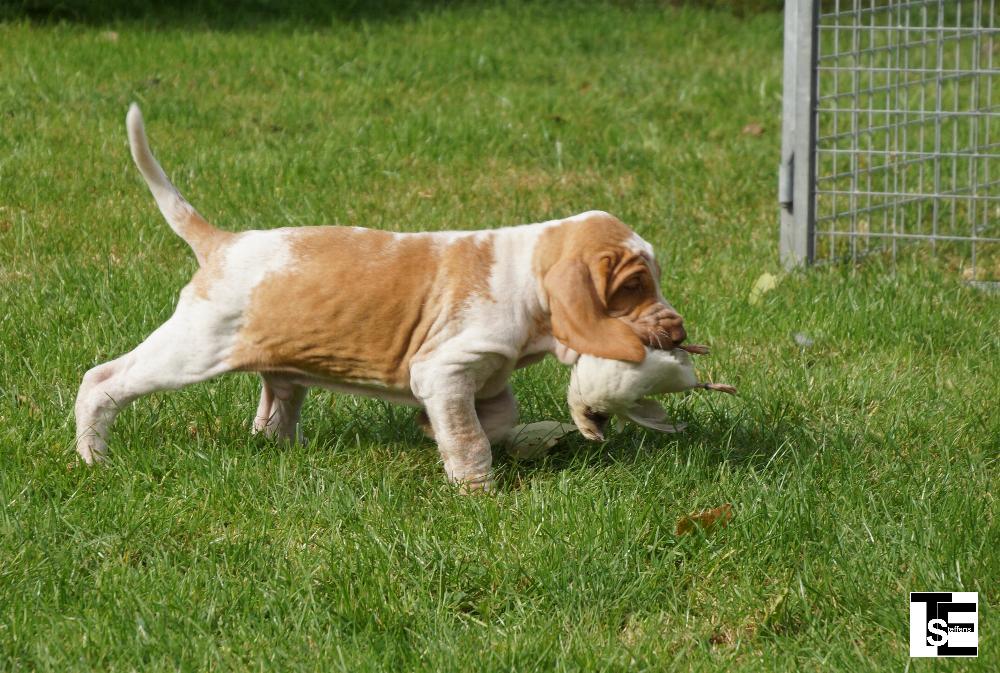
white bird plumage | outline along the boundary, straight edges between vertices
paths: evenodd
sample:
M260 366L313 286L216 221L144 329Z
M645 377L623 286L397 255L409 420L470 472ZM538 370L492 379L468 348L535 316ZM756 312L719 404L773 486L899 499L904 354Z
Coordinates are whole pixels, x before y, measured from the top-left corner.
M666 432L677 432L685 427L667 422L666 413L660 404L648 397L652 395L680 392L695 388L704 388L733 393L736 389L722 384L704 384L698 382L691 357L686 351L679 349L667 350L647 349L646 359L639 364L584 355L580 356L572 371L568 395L568 402L573 419L583 435L592 440L603 440L603 425L611 415L622 415L643 426Z

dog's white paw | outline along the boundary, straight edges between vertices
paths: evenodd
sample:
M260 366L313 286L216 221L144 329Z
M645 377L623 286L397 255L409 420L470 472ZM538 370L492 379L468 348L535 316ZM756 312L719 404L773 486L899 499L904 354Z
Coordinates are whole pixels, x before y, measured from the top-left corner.
M92 465L106 461L107 449L107 443L99 436L91 432L77 438L76 447L78 453L82 461L88 465Z

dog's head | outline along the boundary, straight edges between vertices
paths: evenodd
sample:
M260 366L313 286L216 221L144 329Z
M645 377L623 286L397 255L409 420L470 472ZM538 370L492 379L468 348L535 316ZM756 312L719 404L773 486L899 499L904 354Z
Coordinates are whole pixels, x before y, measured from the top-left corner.
M682 319L664 298L658 285L659 269L651 246L615 217L601 212L591 212L565 220L545 233L536 253L535 269L549 308L552 336L564 347L573 351L604 358L641 363L645 357L645 345L660 348L674 348L686 338Z

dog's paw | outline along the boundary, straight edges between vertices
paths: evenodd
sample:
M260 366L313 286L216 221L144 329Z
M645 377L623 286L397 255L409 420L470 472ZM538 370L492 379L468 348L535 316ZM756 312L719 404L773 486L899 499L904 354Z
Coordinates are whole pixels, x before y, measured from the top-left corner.
M107 451L107 443L99 436L92 433L88 433L78 438L76 444L76 449L81 460L87 465L94 465L106 461Z
M491 473L475 477L468 477L455 481L459 488L460 495L469 495L494 492L495 488L495 484Z

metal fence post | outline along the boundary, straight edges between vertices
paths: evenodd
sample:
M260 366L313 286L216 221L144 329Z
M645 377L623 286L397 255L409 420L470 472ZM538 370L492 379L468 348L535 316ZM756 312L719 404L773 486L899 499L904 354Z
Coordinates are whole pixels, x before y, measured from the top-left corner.
M815 107L817 84L816 57L817 50L816 19L819 3L813 0L785 0L782 136L781 163L779 170L779 201L781 205L780 248L781 261L787 268L812 263L815 251L814 218L815 159L814 146L816 131Z

